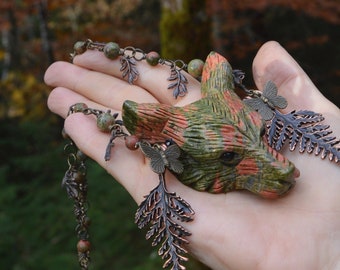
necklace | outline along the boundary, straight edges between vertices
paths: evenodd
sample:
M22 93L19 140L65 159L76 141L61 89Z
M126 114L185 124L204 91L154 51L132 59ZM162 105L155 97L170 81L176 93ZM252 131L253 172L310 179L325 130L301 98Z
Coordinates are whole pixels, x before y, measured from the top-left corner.
M135 222L139 228L150 226L145 238L152 239L152 246L160 245L158 253L164 261L164 268L168 267L174 270L185 269L184 264L187 260L185 247L191 234L182 224L193 220L195 214L189 203L166 188L165 172L168 170L177 177L179 181L196 190L214 193L224 193L234 190L244 189L266 198L276 198L285 194L294 187L297 170L293 163L277 152L287 143L292 152L298 147L300 152L313 153L338 164L340 157L339 140L331 136L331 130L321 122L325 119L321 114L306 110L296 111L284 114L279 111L287 106L287 101L279 95L276 85L269 80L262 91L248 89L242 82L245 75L241 70L233 69L225 58L212 51L205 62L196 58L187 64L180 60L170 60L161 58L157 52L144 53L141 49L131 47L121 48L115 42L103 43L88 41L75 43L71 58L88 50L97 50L103 52L106 57L115 61L119 59L121 66L122 77L132 84L139 78L138 62L145 61L151 66L164 65L169 67L168 88L175 99L186 95L188 81L183 71L187 71L192 76L201 82L201 99L183 107L148 103L141 104L131 101L125 101L122 110L122 120L118 119L118 114L86 107L85 103L77 103L70 107L69 114L76 113L91 114L96 116L98 129L110 134L104 157L105 161L110 160L116 138L122 138L130 150L140 150L150 161L150 169L159 176L159 183L138 207L135 217ZM85 156L70 139L64 150L68 153L68 167L62 182L68 194L74 201L74 211L77 222L76 230L79 240L77 246L79 263L82 269L88 269L90 259L89 220L87 213L87 189ZM242 101L234 91L236 86L245 92L246 98Z

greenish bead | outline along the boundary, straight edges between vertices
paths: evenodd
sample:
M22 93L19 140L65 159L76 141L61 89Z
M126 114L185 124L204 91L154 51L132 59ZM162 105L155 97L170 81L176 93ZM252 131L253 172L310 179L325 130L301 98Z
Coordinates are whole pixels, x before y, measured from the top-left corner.
M151 51L153 52L149 52L146 56L146 59L147 63L151 65L152 66L156 66L158 64L160 57L160 56L157 52Z
M110 131L110 128L114 125L115 121L115 118L111 114L110 112L106 112L101 114L97 116L97 127L102 131L106 132Z
M197 78L199 78L202 74L204 63L202 60L198 59L194 59L190 61L188 65L188 73L194 77Z
M82 112L89 107L84 103L77 103L72 107L73 111L73 112L77 113L78 112Z
M120 52L120 48L118 44L114 42L108 42L104 47L103 51L105 56L110 59L115 59L119 56Z
M76 154L77 159L80 161L84 161L87 157L81 150L78 150Z
M91 219L90 218L86 216L85 218L84 216L83 223L83 227L84 225L87 229L91 224Z
M74 45L74 50L76 54L81 54L85 52L86 50L86 43L83 41L77 41Z

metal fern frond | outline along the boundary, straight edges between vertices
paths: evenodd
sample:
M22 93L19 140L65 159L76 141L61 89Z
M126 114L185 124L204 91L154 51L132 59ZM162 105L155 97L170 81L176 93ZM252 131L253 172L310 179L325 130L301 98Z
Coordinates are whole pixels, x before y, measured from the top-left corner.
M267 125L267 138L269 145L279 151L288 140L289 142L289 147L291 151L295 150L298 145L300 154L304 152L313 153L317 156L320 155L323 160L328 156L329 160L338 163L340 159L340 150L339 146L340 140L333 136L329 136L332 132L327 125L319 124L325 119L321 114L306 110L297 111L293 111L287 114L283 114L276 110L273 118Z
M122 71L122 76L123 78L127 77L127 82L128 80L129 84L133 84L137 79L139 75L139 73L136 67L136 61L135 59L128 56L122 56L121 61L121 66L120 71Z
M169 78L167 79L170 81L175 81L171 83L170 83L168 87L168 89L173 89L173 95L176 99L179 96L184 96L187 92L187 88L186 86L187 82L188 82L186 77L182 74L180 69L177 69L176 65L173 65L171 68L171 73Z
M142 202L137 210L135 217L135 222L140 229L145 227L146 225L151 224L149 229L146 234L146 239L149 239L153 237L152 246L155 246L161 243L158 253L165 262L162 268L171 267L171 270L186 270L182 263L188 260L183 254L187 254L187 250L182 246L189 243L186 237L192 234L182 226L176 223L176 219L182 222L188 222L193 220L192 216L194 212L188 203L173 193L168 192L165 185L164 173L159 174L159 175L160 182L158 186L152 190L148 196L145 196L145 200Z

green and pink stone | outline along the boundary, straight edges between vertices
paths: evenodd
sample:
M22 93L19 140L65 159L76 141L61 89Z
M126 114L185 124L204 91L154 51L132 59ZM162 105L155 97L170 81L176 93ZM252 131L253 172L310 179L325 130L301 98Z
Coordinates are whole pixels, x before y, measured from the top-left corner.
M213 193L224 193L234 190L247 190L266 198L276 198L285 194L295 185L295 177L299 174L293 163L267 145L263 138L264 130L264 123L259 114L243 102L234 91L234 83L232 69L227 60L213 51L207 58L203 69L201 85L201 99L185 106L178 107L165 104L143 103L138 103L131 101L124 101L122 115L124 124L129 132L141 141L145 140L151 143L161 143L171 138L181 149L180 161L184 167L183 173L175 175L182 183L199 191L205 191Z

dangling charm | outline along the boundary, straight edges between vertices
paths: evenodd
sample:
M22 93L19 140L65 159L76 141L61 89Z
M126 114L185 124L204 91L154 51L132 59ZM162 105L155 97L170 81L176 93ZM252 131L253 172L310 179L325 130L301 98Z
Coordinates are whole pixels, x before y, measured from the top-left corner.
M185 238L192 234L175 221L188 222L193 221L194 212L191 207L186 201L172 193L168 192L166 188L165 177L165 170L168 169L173 172L179 174L183 172L183 166L178 159L180 155L180 149L177 145L168 140L165 144L159 145L158 144L152 145L146 142L139 142L138 145L146 157L151 159L150 164L153 171L159 175L159 185L151 191L149 195L145 196L145 200L138 207L135 217L135 221L139 229L144 228L147 224L151 224L150 228L146 235L146 239L153 237L152 246L156 246L162 242L161 246L157 252L165 261L163 268L169 267L173 270L180 270L186 268L181 264L189 259L182 254L188 253L183 245L190 242Z
M183 96L187 93L187 78L182 74L182 70L187 70L187 65L183 61L179 60L174 60L176 61L160 58L159 53L151 52L147 54L140 49L129 46L125 48L120 48L118 44L113 42L106 43L93 42L92 40L88 39L89 40L76 42L74 46L74 52L70 54L71 60L73 63L73 58L77 55L84 53L87 50L95 50L102 51L107 58L114 60L120 56L121 68L123 78L127 78L128 83L132 84L139 78L139 73L136 67L136 63L145 59L149 65L154 66L158 64L165 65L170 67L170 77L167 79L172 82L169 84L168 89L173 89L173 95L175 98Z
M114 145L113 141L118 137L125 137L129 135L123 131L123 121L115 119L118 117L118 113L111 114L111 111L109 110L105 112L101 110L94 109L88 108L86 104L82 103L78 103L71 106L69 110L68 115L74 113L80 112L86 115L95 115L97 118L97 125L98 129L104 132L110 132L110 139L105 152L105 158L104 156L105 162L109 160L111 156L111 149Z
M91 247L89 239L89 234L88 229L90 224L90 220L87 215L87 189L86 170L85 161L86 157L81 151L77 150L73 142L72 141L64 147L66 152L73 147L74 151L68 154L68 161L69 167L66 172L62 181L62 186L66 189L68 196L74 200L74 212L77 222L76 230L77 234L79 240L77 244L78 258L79 264L82 270L87 270L89 266L90 258L90 249Z
M268 81L265 86L263 92L253 90L249 94L249 98L243 100L246 104L250 106L255 110L259 112L264 121L268 121L272 119L275 113L276 108L281 109L286 108L288 104L285 98L277 95L278 91L277 87L272 81Z
M265 120L267 129L266 136L269 146L278 151L281 150L285 143L289 141L289 149L293 152L298 144L299 146L299 152L302 153L306 151L309 154L314 152L316 156L320 155L323 160L328 156L330 161L339 162L340 158L340 150L339 146L340 140L333 136L329 136L332 132L327 125L320 124L325 119L321 114L306 110L297 111L293 111L287 114L283 114L277 109L283 109L287 107L287 102L285 98L277 95L278 90L275 84L270 81L266 83L263 92L248 89L241 83L244 76L238 69L234 74L234 80L237 85L247 92L249 97L243 100L248 105L260 113L261 117Z

